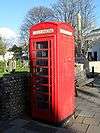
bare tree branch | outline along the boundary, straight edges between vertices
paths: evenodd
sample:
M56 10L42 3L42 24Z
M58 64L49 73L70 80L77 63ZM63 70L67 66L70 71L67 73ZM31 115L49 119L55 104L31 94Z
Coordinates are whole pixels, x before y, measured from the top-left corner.
M55 19L53 10L49 8L42 6L38 6L40 7L35 7L29 10L25 18L24 22L21 27L20 29L21 33L20 32L21 36L21 40L23 37L23 42L26 43L28 42L29 36L29 32L28 31L30 26L36 23L47 21L53 21Z

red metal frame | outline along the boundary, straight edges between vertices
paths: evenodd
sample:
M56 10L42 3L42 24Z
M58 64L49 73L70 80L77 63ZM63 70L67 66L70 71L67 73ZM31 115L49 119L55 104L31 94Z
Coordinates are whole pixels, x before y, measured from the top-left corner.
M74 63L74 38L72 32L73 34L73 29L70 24L63 23L49 22L43 22L45 23L40 23L31 27L30 30L30 43L29 47L30 59L30 68L32 75L32 85L32 94L31 98L32 106L32 117L35 118L40 119L47 120L51 122L59 122L63 120L69 116L74 112ZM36 74L36 67L41 67L34 64L38 61L39 63L39 58L42 62L45 58L46 61L48 58L48 66L42 66L42 67L43 68L47 68L48 70L48 76L44 77L44 79L42 75L42 78L45 82L45 78L48 78L49 82L48 83L43 85L44 86L43 90L47 85L48 89L48 93L38 92L37 93L36 87L36 85L34 89L33 85L35 85L36 81L34 74ZM48 109L47 111L41 110L39 110L36 99L37 99L37 94L44 95L48 96ZM48 44L48 48L46 49L40 49L36 49L36 44L37 46L39 41L39 43L47 40ZM48 50L47 53L48 53L48 57L44 58L45 57L38 57L37 59L36 52L38 50L38 51L42 50L43 51ZM39 44L40 46L45 45L43 44ZM38 85L42 86L42 83ZM33 70L34 67L34 72Z

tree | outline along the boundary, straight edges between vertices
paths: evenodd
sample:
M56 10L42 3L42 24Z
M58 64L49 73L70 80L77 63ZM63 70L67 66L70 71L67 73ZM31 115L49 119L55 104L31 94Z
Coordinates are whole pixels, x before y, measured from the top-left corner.
M77 20L75 19L76 15L76 4L75 0L57 0L57 2L56 3L52 5L52 10L53 8L55 18L59 21L67 22L71 22L73 24L75 23L73 21Z
M82 20L82 30L87 29L89 26L90 28L90 25L94 24L94 7L93 0L56 0L58 1L54 4L53 4L52 8L55 14L54 15L57 20L58 18L58 21L69 22L71 22L73 25L74 26L76 27L77 25L77 14L80 12Z
M80 12L81 20L81 30L80 32L82 41L80 42L84 44L85 44L85 39L89 32L94 29L94 22L95 24L94 15L94 7L93 0L56 0L58 1L54 4L53 4L52 8L55 14L54 15L58 21L69 22L76 28L75 39L76 37L76 42L78 42L79 36L77 21L78 12L79 14Z
M26 45L28 43L29 35L29 27L34 24L41 22L54 20L54 14L52 10L52 9L42 6L38 6L40 7L35 7L29 10L25 18L24 22L21 27L21 37L20 37Z
M20 53L18 54L22 53L22 46L19 46L19 47L15 45L13 45L12 48L9 48L9 51L11 51L15 53L15 54Z
M13 45L12 48L9 48L9 51L14 52L15 57L17 58L22 55L22 46L19 46L19 47L15 45Z
M4 44L4 43L0 37L0 55L4 55L6 50L6 48Z
M79 9L81 14L82 20L82 32L84 35L88 35L86 34L88 33L92 30L94 29L95 23L95 18L94 11L95 7L93 1L94 0L79 0L78 5L79 3Z

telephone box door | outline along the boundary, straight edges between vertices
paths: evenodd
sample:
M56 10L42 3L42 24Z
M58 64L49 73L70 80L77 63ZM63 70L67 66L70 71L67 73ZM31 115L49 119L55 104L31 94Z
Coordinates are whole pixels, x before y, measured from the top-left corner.
M52 69L53 61L50 59L53 59L53 51L51 50L54 45L53 44L53 39L49 37L49 40L48 38L44 38L32 39L31 42L32 44L30 50L32 54L31 55L31 63L32 69L31 67L32 79L32 116L38 118L42 119L42 118L46 120L52 119L52 107L54 106L53 103L54 103L53 100L52 94L53 96L53 92L52 75L53 71Z

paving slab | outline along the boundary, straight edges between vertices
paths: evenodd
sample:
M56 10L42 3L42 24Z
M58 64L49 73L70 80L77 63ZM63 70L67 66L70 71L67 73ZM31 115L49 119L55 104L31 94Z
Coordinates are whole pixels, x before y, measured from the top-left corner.
M12 127L8 129L3 131L2 133L24 133L24 130L22 128L18 127Z
M17 118L19 119L16 119L9 123L12 125L17 127L18 128L22 127L23 126L29 122L29 121L23 119Z
M70 127L73 129L74 133L86 133L87 130L89 126L90 125L86 124L75 123Z
M13 124L9 123L9 121L0 121L0 131L4 131L6 128L6 130L13 127Z
M85 110L84 112L84 110L80 112L79 115L81 117L91 117L92 118L95 114L95 112L89 110Z
M87 124L94 125L98 126L100 121L100 120L96 120L95 118L86 118L83 120L83 124Z
M84 119L86 118L79 116L78 116L75 121L77 123L81 123L82 124Z
M84 117L76 116L78 117L69 119L69 121L66 126L69 126L67 127L72 126L73 123L78 123L82 124L84 119Z
M99 127L97 126L89 126L89 127L86 133L100 133L100 125Z
M100 120L100 113L96 113L94 117L95 119Z
M29 132L27 131L34 133L74 133L73 129L69 128L64 128L56 127L49 125L45 124L35 121L31 120L33 121L31 121L25 125L23 127L24 130L28 132L27 133Z

